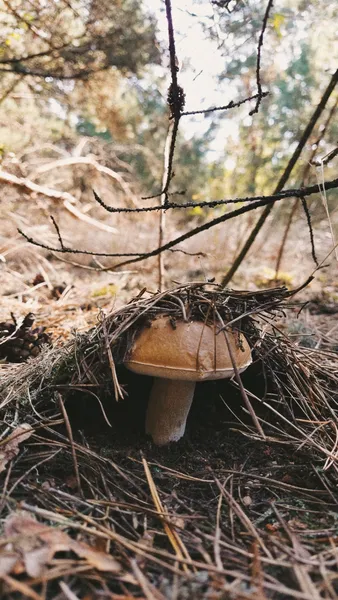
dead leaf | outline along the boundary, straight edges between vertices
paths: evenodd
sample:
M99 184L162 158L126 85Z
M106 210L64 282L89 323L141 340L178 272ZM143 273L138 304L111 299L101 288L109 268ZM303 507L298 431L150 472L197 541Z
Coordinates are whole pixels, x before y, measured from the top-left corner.
M5 470L6 464L14 458L19 452L19 444L28 439L32 435L33 431L32 427L29 424L25 423L14 429L14 430L7 438L0 443L0 473Z
M295 518L288 520L288 525L292 531L302 530L303 529L307 529L307 524L303 522L296 518Z
M52 558L49 546L40 546L42 547L30 551L25 553L23 558L25 570L27 574L31 577L39 577L43 570L45 566Z
M89 565L97 570L115 573L121 571L121 565L114 557L102 551L96 549L81 541L74 540L66 533L61 530L38 522L28 513L22 511L10 515L5 522L4 529L5 534L10 540L0 552L0 575L4 576L10 573L20 574L24 572L31 577L37 577L42 574L57 552L67 552L71 551L80 558L86 560Z
M100 551L95 550L86 544L82 542L78 542L74 540L72 544L70 549L82 558L84 558L94 567L101 571L118 572L121 568L119 563L110 555Z
M172 516L170 520L173 525L177 528L180 529L184 529L185 527L185 522L183 518L178 516Z
M1 577L11 572L17 561L17 556L14 552L8 552L4 551L6 552L0 552L0 577Z
M78 488L78 482L75 476L74 475L70 475L65 479L65 483L70 489L75 490Z

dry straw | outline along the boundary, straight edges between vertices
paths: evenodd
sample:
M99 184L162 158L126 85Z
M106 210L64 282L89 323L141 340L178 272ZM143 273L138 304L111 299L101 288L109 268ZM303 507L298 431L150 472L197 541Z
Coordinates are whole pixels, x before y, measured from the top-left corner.
M1 383L0 419L3 423L0 450L5 456L9 435L13 451L4 468L0 508L4 532L0 540L0 576L3 598L108 598L117 600L178 598L239 599L296 598L302 600L337 597L337 522L335 514L337 469L337 405L338 354L293 344L278 327L278 320L288 308L292 295L284 288L255 292L235 292L210 283L190 283L159 294L144 291L127 305L100 320L97 326L60 347L46 348L41 355L28 363L4 368ZM244 396L242 404L246 419L236 413L232 426L198 441L196 447L186 439L165 449L154 448L149 442L137 437L134 447L115 441L113 433L109 439L80 437L67 413L67 393L73 389L84 390L101 402L107 391L123 404L124 386L119 380L119 367L139 330L162 312L174 319L196 319L243 331L253 349L255 363L266 382L266 395L257 397L242 385L261 432L249 414ZM27 523L27 528L8 538L8 514L14 523ZM28 422L30 437L19 442L21 428L13 439L13 430ZM40 531L31 521L32 516L47 527L33 539L28 530ZM41 564L35 564L45 544L51 544ZM114 569L105 569L110 557L114 557ZM73 548L71 540L77 540L75 555L66 551ZM57 554L59 539L63 542L63 554ZM57 538L55 528L67 534Z

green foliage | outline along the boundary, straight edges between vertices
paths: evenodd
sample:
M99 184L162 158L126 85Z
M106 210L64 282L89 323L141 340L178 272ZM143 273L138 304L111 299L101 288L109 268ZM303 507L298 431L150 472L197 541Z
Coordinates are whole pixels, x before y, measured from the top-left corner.
M138 73L145 65L159 61L159 53L155 35L155 22L153 17L146 13L142 4L136 0L126 0L122 3L118 0L94 0L88 4L85 0L75 0L72 4L61 2L48 2L21 0L12 0L7 11L7 1L2 13L2 30L5 40L1 53L1 70L25 76L48 77L59 79L84 79L88 74L114 67L125 73Z
M125 124L121 106L120 89L124 82L141 76L143 71L160 60L160 53L156 38L156 26L154 17L147 13L142 4L135 0L105 0L88 3L84 0L76 0L72 3L35 0L8 0L0 9L1 24L0 31L5 43L0 49L0 71L2 75L0 86L0 134L7 151L17 151L39 140L41 144L45 141L62 142L71 138L75 144L77 134L94 135L106 141L111 140L113 134L124 135Z
M332 23L338 19L338 5L328 0L323 3L285 0L272 8L265 33L261 56L260 78L264 89L269 90L269 96L263 100L258 113L249 118L247 106L242 108L237 133L233 140L227 139L228 155L231 159L231 166L224 169L227 195L243 195L271 192L284 169L330 77L330 64L334 70L337 66L332 51L335 33ZM251 96L256 90L256 68L257 46L266 4L255 0L238 2L231 13L218 8L219 29L227 34L222 46L226 66L220 77L221 81L230 81L236 88L240 97ZM331 149L337 138L337 122L333 119L322 143L323 148ZM301 181L305 165L301 160L293 174L295 183ZM314 133L307 150L309 156L312 142L318 135L318 126ZM215 30L207 29L211 35L215 35ZM323 63L328 70L323 73Z
M146 196L160 192L163 167L163 154L169 120L167 97L169 78L166 60L163 69L158 68L161 56L157 39L155 18L147 12L147 4L133 0L76 0L72 3L35 0L9 0L2 9L0 63L3 78L0 84L0 134L3 154L22 151L31 145L51 142L68 151L83 136L90 138L106 165L116 154L138 180ZM332 47L338 10L337 5L329 0L320 3L297 0L282 0L277 6L273 6L266 29L262 51L261 82L270 95L263 100L258 113L249 117L249 104L228 113L214 113L204 134L192 136L185 133L183 118L177 139L171 192L186 192L174 195L174 200L200 200L271 192L290 156L329 77L322 65L329 70L334 63ZM234 3L231 11L225 10L224 3L214 4L216 27L206 26L206 34L216 40L224 58L224 70L219 80L230 85L234 97L244 98L256 93L256 70L257 46L266 4L258 0ZM225 153L213 163L207 152L220 124L226 129L227 122L236 125L224 135ZM321 147L321 156L338 140L338 121L333 119ZM193 209L187 217L203 220L209 211ZM294 172L295 183L302 177L302 163ZM197 3L210 5L206 0Z
M76 132L80 135L91 137L97 137L105 141L112 141L112 136L108 130L101 131L97 129L94 123L82 117L80 118L76 125Z

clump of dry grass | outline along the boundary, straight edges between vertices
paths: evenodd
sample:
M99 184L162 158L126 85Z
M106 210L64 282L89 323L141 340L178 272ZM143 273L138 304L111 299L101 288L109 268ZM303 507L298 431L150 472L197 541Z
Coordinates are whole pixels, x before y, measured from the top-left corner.
M39 533L32 552L53 544L34 576L23 559L33 536L29 529L16 531L9 540L7 520L0 544L0 556L11 554L15 566L2 568L3 598L70 598L77 597L127 599L202 598L213 599L335 598L338 591L336 552L337 519L335 514L337 470L337 403L338 357L335 353L294 345L278 328L278 317L287 309L290 295L286 288L256 292L234 292L209 283L192 283L156 295L145 292L101 321L97 326L57 348L47 349L42 355L24 365L5 367L0 386L3 453L13 448L13 429L26 423L20 452L17 441L6 465L1 503L1 519L22 509L45 524L69 532L60 549L50 531ZM107 393L113 393L120 406L126 390L120 366L140 328L163 311L174 319L187 318L213 322L243 331L253 348L255 377L261 380L263 393L258 397L251 386L233 382L234 388L241 387L242 411L230 407L234 418L230 428L218 423L222 406L214 416L210 407L200 415L198 407L194 417L191 435L166 449L155 448L141 436L119 436L114 422L111 434L77 432L76 419L69 417L67 395L89 393L101 402ZM85 544L75 557L69 539ZM108 555L114 557L117 568L104 570ZM223 396L222 382L217 385L217 396ZM96 556L94 550L102 552L107 557ZM141 390L144 379L140 379L137 388Z
M284 437L284 428L276 429L274 414L281 411L289 442L293 437L295 443L300 435L304 435L304 443L318 447L317 440L323 435L329 435L333 448L335 442L330 433L332 413L337 382L337 359L336 354L294 345L278 327L275 321L286 310L290 294L285 287L251 292L224 290L216 284L206 283L193 283L179 286L163 293L149 294L144 290L133 300L107 317L103 317L98 325L82 335L77 335L63 346L48 350L35 363L29 362L22 369L8 368L0 385L0 391L6 391L6 405L10 405L14 398L25 401L29 397L33 399L52 393L61 385L72 388L90 386L98 389L107 384L107 370L110 374L116 400L123 397L116 374L116 364L122 364L138 331L159 314L168 314L172 319L197 320L216 323L220 329L228 327L242 331L251 344L256 362L260 362L267 382L267 392L264 398L254 399L270 409L271 421L266 424L278 436ZM305 433L308 426L312 427L315 423L320 424L315 433ZM298 406L304 418L299 422L294 413ZM326 427L321 423L325 411L329 420ZM323 449L329 461L332 452Z

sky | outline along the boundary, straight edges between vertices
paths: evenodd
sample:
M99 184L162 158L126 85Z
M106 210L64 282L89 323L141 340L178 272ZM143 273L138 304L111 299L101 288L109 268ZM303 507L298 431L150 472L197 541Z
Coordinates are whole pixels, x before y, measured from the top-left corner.
M232 100L239 100L238 93L234 85L227 78L220 82L216 78L224 69L224 59L216 43L207 38L202 23L207 27L212 28L220 41L225 40L223 51L232 51L231 38L219 25L217 12L210 1L184 0L171 0L172 13L175 32L176 52L180 67L178 81L185 91L186 99L186 110L197 110L214 106L225 105ZM273 4L264 38L264 44L262 54L262 73L266 67L282 73L300 48L302 42L308 39L318 40L316 51L312 59L319 62L320 67L326 72L336 68L338 47L335 14L335 3L323 0L310 3L307 11L299 12L300 0L280 0ZM221 121L207 157L213 161L225 156L231 139L237 139L240 120L248 125L251 119L248 114L253 105L248 104L240 111L236 109L217 113L217 119ZM145 6L155 14L158 23L159 37L164 48L168 48L168 34L164 0L144 0ZM183 117L179 126L184 130L186 137L203 134L210 124L213 117ZM285 25L297 18L297 27L292 37L285 35L281 36L279 45L270 45L269 28L275 27L279 17ZM168 86L170 81L170 74L168 68ZM264 0L257 0L265 4ZM167 62L169 66L169 53Z
M176 52L180 69L178 76L178 81L185 91L186 99L185 110L198 110L218 105L223 105L236 98L236 90L226 82L221 84L217 81L217 77L224 67L224 62L215 42L206 38L202 23L217 30L218 36L222 40L222 33L218 27L217 16L211 3L196 4L193 0L172 0L172 12L175 34ZM224 127L221 126L210 147L209 157L210 161L223 154L226 136L236 136L238 126L236 121L225 120ZM164 48L168 47L168 34L164 0L147 0L146 5L156 16L158 23L158 36ZM209 127L212 117L207 118L203 116L185 117L181 122L181 126L184 130L187 137L203 133Z

